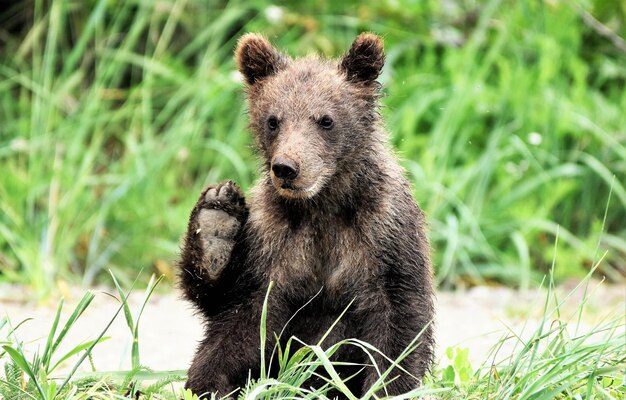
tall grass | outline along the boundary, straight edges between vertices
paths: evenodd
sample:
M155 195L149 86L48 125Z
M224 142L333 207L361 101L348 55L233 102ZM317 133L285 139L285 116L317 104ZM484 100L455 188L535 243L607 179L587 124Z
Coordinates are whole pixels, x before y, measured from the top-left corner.
M615 45L626 30L625 11L619 3L591 2L583 8L574 2L522 1L381 2L367 6L326 1L289 2L280 7L267 2L174 0L168 1L16 1L0 15L0 280L32 284L43 297L62 280L88 284L106 277L105 267L114 269L123 285L141 268L151 268L172 277L171 264L197 192L207 183L229 178L248 188L254 179L258 163L250 148L241 84L235 72L231 54L237 38L246 31L261 31L291 54L321 53L338 57L358 32L369 29L385 36L388 59L381 81L386 86L383 111L395 145L413 181L416 196L429 215L438 279L444 287L495 280L526 287L549 269L552 238L561 226L558 278L584 275L591 265L599 236L601 249L610 251L600 273L614 280L622 279L626 262L626 112L626 55ZM589 24L589 14L605 24L610 36Z

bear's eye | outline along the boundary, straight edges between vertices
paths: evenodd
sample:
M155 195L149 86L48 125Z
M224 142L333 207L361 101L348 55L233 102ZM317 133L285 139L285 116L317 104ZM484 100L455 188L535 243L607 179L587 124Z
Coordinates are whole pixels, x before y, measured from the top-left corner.
M267 121L267 125L270 130L273 131L277 129L279 124L278 120L276 116L270 116Z
M324 115L318 122L318 123L323 129L327 129L328 130L332 128L334 124L334 123L333 119L329 116L328 115Z

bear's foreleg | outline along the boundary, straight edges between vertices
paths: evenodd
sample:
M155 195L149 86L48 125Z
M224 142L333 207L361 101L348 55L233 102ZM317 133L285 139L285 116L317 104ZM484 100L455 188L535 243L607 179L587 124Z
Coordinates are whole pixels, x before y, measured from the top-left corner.
M260 347L259 325L263 298L260 292L257 297L249 299L239 307L221 318L208 324L205 338L200 344L188 373L188 378L185 387L192 390L195 394L199 395L217 392L218 398L230 394L229 398L236 398L235 390L244 388L249 377L258 378L260 367Z
M243 272L237 268L240 261L233 253L240 240L241 231L247 217L247 211L244 196L233 182L229 181L216 185L211 185L204 190L191 213L181 258L179 275L182 288L187 298L196 304L200 310L209 315L220 308L221 303L228 301L225 294L233 289L237 275Z
M411 351L404 356L398 367L393 368L384 381L390 383L385 387L388 395L400 395L416 388L420 385L421 380L431 365L433 356L433 348L432 301L428 295L422 296L401 291L397 293L389 293L378 301L371 314L378 316L367 319L363 339L381 351L385 356L374 352L373 356L379 371L374 368L368 368L365 372L364 384L362 393L366 393L385 371L404 353L408 346ZM380 390L378 394L384 394L386 390Z

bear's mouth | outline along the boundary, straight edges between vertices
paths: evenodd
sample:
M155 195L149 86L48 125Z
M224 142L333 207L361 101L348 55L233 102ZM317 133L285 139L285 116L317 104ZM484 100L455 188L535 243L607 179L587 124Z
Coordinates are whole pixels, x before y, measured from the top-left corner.
M317 195L327 183L329 176L328 171L322 170L317 173L317 176L306 175L302 174L296 179L290 179L280 178L270 171L270 180L271 184L278 195L286 199L303 200L311 199Z
M280 182L279 184L275 184L279 182L275 182L274 186L278 194L282 197L292 199L306 200L311 198L317 194L321 186L321 180L319 180L312 185L308 187L303 188L294 186L293 182Z

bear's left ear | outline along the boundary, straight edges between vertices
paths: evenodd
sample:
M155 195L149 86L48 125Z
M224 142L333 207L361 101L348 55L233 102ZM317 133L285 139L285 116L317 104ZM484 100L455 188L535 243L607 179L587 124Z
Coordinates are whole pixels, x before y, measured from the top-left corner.
M252 85L269 76L275 74L288 64L288 58L276 50L269 42L269 41L259 34L250 33L243 36L239 39L235 53L235 58L237 66L240 72L245 78L247 84Z
M350 49L340 62L340 69L346 74L348 81L356 83L364 83L373 82L379 75L383 67L385 59L382 40L379 36L369 33L361 33L354 41Z

